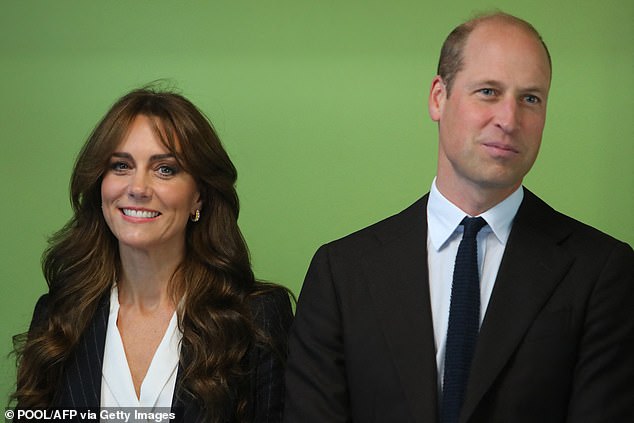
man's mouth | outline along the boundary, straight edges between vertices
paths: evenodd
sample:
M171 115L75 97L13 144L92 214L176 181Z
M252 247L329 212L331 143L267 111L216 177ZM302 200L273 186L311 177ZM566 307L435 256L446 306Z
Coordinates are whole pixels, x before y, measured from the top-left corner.
M510 145L501 143L491 142L493 143L484 143L483 145L486 147L510 153L519 153L519 151L515 148Z

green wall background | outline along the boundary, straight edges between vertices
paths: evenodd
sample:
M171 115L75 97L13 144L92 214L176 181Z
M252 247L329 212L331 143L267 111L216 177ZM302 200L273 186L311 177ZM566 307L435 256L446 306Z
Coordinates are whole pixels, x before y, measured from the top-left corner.
M135 87L165 77L209 115L239 171L238 188L242 203L241 226L249 244L257 276L286 285L298 293L311 256L319 245L399 211L427 191L435 172L436 128L427 116L426 99L441 43L451 28L475 12L498 7L529 20L541 31L553 55L554 71L547 125L540 157L525 184L554 207L634 245L634 118L634 2L620 0L588 1L571 0L497 1L468 0L435 2L425 0L365 1L172 1L0 1L0 135L5 176L0 180L1 198L0 297L3 303L0 336L0 399L5 400L15 384L15 362L9 356L12 334L26 330L36 298L47 290L38 264L48 236L69 218L68 183L74 158L91 129L116 98Z

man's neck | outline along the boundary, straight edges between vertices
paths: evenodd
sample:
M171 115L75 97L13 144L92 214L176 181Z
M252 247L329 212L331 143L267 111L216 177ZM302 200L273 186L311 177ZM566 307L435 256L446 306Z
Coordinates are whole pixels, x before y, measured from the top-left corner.
M468 182L459 184L453 183L448 183L437 176L436 183L439 192L447 199L463 211L470 216L478 216L501 202L518 189L521 183L510 187L486 187L474 184Z

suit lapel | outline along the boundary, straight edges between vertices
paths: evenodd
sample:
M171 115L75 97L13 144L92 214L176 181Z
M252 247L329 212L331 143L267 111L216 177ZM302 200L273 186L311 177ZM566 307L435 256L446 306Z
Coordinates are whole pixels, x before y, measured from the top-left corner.
M60 406L83 407L99 407L100 403L102 374L102 367L109 308L109 291L100 302L90 324L81 337L75 350L69 358L64 373L56 402Z
M516 216L498 273L494 288L479 336L462 413L462 421L466 421L511 357L539 312L572 264L572 259L558 246L558 242L567 235L564 228L556 225L556 216L553 210L526 189L525 198Z
M369 282L370 294L378 311L382 331L386 339L406 396L415 421L420 422L436 421L437 411L437 376L434 339L429 292L426 245L427 230L426 219L427 196L423 198L381 227L381 232L376 231L381 246L368 256Z

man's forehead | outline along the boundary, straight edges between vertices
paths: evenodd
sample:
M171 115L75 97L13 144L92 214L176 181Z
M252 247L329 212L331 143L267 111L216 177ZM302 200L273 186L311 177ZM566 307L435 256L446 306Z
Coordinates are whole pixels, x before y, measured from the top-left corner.
M463 65L461 70L467 69L471 62L475 62L484 57L499 61L516 61L523 62L527 68L539 67L550 79L551 70L548 53L538 35L526 28L516 23L499 20L480 22L467 37L462 56Z
M465 48L482 45L494 41L500 41L521 38L528 38L533 40L536 44L540 43L539 38L527 29L515 23L499 20L491 20L483 21L476 25L467 38Z
M521 24L505 20L492 18L491 20L487 20L479 23L467 37L465 45L465 50L472 48L484 48L491 43L509 41L522 41L532 44L540 50L543 54L544 59L548 62L548 54L538 34L537 34ZM507 44L512 46L512 43Z

